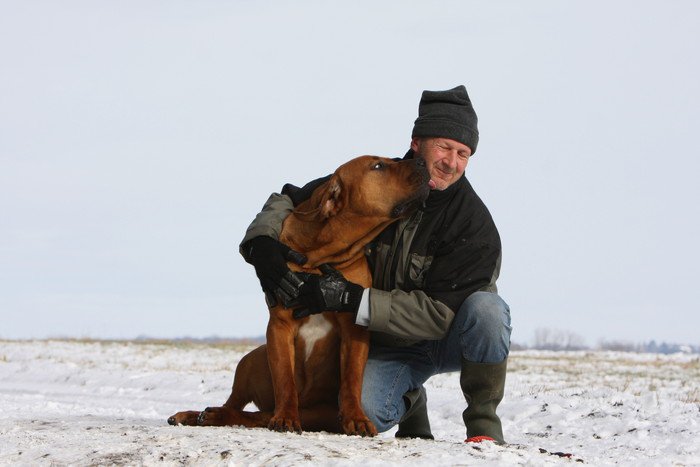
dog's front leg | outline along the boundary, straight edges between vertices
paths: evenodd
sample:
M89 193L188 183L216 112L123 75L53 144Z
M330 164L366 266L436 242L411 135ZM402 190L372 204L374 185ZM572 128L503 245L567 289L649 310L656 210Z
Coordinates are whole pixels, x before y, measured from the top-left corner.
M274 414L269 423L268 428L277 431L286 431L302 433L298 403L298 393L295 382L295 351L294 342L297 326L291 315L291 311L280 307L272 308L266 334L268 359L273 385L275 405Z
M369 348L369 333L364 329L354 324L353 320L342 317L339 321L341 332L340 373L341 377L339 399L341 424L344 432L349 435L376 436L377 432L376 428L366 415L361 405L361 398L364 368L367 360Z

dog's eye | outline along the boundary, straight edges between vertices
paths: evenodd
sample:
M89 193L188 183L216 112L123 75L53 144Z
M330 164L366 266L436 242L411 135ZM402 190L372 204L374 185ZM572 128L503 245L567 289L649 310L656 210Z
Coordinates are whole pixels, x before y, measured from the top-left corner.
M384 164L381 162L377 162L372 166L372 170L380 170L384 168Z

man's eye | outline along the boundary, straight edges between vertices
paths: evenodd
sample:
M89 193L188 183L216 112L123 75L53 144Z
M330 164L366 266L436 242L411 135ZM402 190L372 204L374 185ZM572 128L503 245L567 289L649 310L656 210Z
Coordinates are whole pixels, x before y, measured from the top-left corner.
M384 168L384 164L381 162L377 162L372 166L372 170L380 170Z

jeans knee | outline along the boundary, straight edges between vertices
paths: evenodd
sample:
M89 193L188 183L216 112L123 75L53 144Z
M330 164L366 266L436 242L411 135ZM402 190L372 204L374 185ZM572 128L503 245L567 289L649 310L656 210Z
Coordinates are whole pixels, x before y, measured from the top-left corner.
M466 308L466 320L464 330L474 330L480 333L490 334L501 334L505 328L510 328L510 311L508 305L496 294L485 292L476 292L467 298L462 306Z
M462 354L466 360L484 362L498 362L507 356L510 345L511 324L509 307L501 297L494 293L484 292L475 292L466 299L459 311L462 320L461 333Z

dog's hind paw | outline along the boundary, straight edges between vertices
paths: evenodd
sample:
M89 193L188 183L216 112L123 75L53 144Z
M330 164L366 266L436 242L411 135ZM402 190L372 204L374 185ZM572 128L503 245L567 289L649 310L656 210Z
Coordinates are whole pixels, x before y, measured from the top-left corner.
M197 418L197 424L200 426L224 426L228 424L227 410L223 407L207 407L204 411L200 412Z
M183 412L179 412L168 418L167 421L170 425L183 425L194 426L198 425L198 419L200 412L194 411L185 411Z

